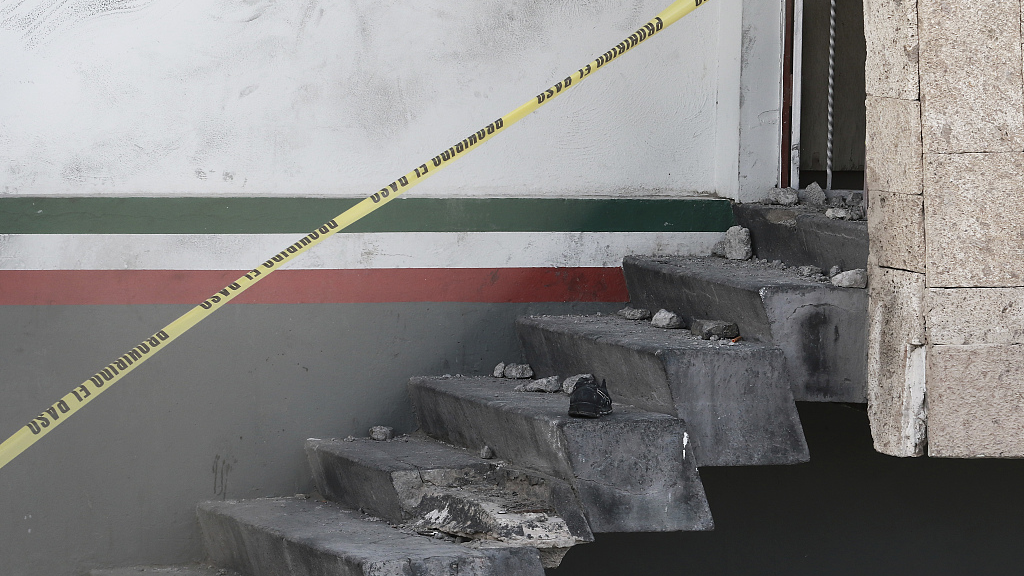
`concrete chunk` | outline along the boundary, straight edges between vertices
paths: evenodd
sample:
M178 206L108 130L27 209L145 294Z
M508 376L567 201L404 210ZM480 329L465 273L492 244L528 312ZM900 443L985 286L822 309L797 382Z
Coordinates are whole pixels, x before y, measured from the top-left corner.
M831 283L838 287L861 289L866 288L867 284L867 274L865 269L856 269L838 273L831 277Z
M713 247L712 254L734 260L748 260L752 255L750 235L750 231L742 226L732 226L726 232L724 238Z
M691 334L705 340L709 340L713 337L716 339L729 339L739 337L739 330L735 323L717 320L695 319L690 328Z
M339 574L369 576L448 575L452 574L482 576L528 575L540 576L544 574L538 551L528 547L473 548L400 531L382 522L367 521L359 513L345 510L333 504L287 498L272 498L246 501L223 501L202 503L197 510L208 554L214 563L242 571L248 576L304 576L314 574Z
M674 313L664 309L660 309L653 317L651 321L651 325L656 328L669 329L674 329L683 328L685 325L681 317Z
M618 315L629 320L643 320L651 318L651 314L650 310L644 309L639 309L628 306L616 312Z
M788 464L807 461L809 456L790 388L782 351L775 347L747 342L711 342L684 332L667 332L606 316L538 316L517 319L517 329L528 357L541 373L569 374L587 369L599 380L606 380L612 398L647 410L675 415L683 419L699 466Z
M509 363L504 368L503 375L505 378L516 379L525 379L534 377L534 372L529 364L521 364Z
M677 418L616 404L614 413L598 419L569 418L567 397L560 395L513 393L514 382L486 377L449 379L418 377L410 380L410 392L421 428L428 435L459 446L492 446L500 457L518 467L534 470L569 482L579 496L593 532L635 532L709 529L713 526L683 422Z
M866 325L867 293L803 278L792 271L713 258L653 257L626 256L623 263L627 286L633 300L643 306L664 306L691 321L696 318L715 318L736 323L745 340L772 343L784 352L792 380L792 389L795 400L863 402L865 397L866 365Z
M562 391L562 386L557 376L553 376L532 380L528 380L523 383L516 386L515 391L530 392L536 392L553 393Z

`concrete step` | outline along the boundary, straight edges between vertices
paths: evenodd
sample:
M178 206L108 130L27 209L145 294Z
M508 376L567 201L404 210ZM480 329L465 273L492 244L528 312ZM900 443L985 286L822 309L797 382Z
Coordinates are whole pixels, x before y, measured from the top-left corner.
M712 529L712 520L683 422L676 417L616 404L612 414L597 419L569 418L567 395L512 391L518 381L492 377L417 377L410 380L410 394L422 432L430 436L474 451L488 445L500 458L514 465L567 481L578 496L593 532L643 532Z
M792 394L783 350L763 343L702 340L686 331L656 328L646 321L633 321L611 316L537 316L518 319L517 329L527 357L538 378L556 375L563 378L580 373L590 373L606 382L613 399L646 410L674 415L684 419L698 466L768 465L807 462L809 455Z
M840 288L829 283L802 278L792 269L783 270L753 263L714 258L658 257L627 256L622 263L633 307L656 309L664 308L681 315L688 323L697 318L731 321L737 324L743 339L775 344L784 352L792 381L791 388L796 401L866 402L867 290Z
M750 229L752 248L755 256L762 259L779 260L790 266L814 265L826 271L837 264L844 270L866 268L868 252L868 235L866 221L846 221L829 219L818 209L799 206L786 207L757 204L734 204L733 209L737 224Z
M89 576L241 576L236 571L205 565L189 565L187 566L151 566L129 567L109 569L94 569L89 572Z
M380 520L373 521L359 513L344 509L335 504L295 498L271 498L254 500L206 502L197 507L199 519L210 560L219 565L238 570L248 576L356 576L447 576L453 574L479 576L540 576L544 574L538 551L530 547L511 547L475 541L467 545L453 543L397 529Z
M564 481L552 477L516 469L497 459L484 459L463 449L445 445L424 436L405 436L382 442L367 438L339 440L308 439L306 449L317 490L327 499L382 518L393 523L405 524L418 531L435 530L451 535L502 542L512 546L532 546L540 549L545 567L556 567L567 549L576 544L593 541L593 535L571 487Z

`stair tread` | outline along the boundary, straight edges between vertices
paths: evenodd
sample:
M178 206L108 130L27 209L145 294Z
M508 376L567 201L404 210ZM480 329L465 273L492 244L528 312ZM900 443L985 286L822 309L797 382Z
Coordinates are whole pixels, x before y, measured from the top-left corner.
M779 268L769 265L751 261L732 260L715 257L655 256L646 256L628 255L625 260L643 261L651 265L662 265L681 274L696 275L716 283L754 292L759 292L764 289L847 291L853 289L837 287L827 281L821 281L801 276L794 267Z
M606 382L613 398L652 411L663 412L682 418L687 424L698 466L791 464L808 461L809 456L793 398L783 352L775 346L761 343L702 340L686 331L655 328L649 322L628 320L615 316L534 316L517 319L517 327L526 355L539 377L554 375L564 378L579 373L589 373Z
M392 522L405 523L419 529L433 529L460 536L490 539L512 545L528 545L540 548L566 548L594 538L568 484L556 479L515 469L496 459L486 460L461 448L446 445L424 436L414 435L381 442L367 438L339 440L308 439L306 449L318 491L327 498L343 505L363 510Z
M736 323L743 339L777 344L784 352L793 381L793 393L796 400L861 402L866 401L867 290L837 287L829 283L801 277L792 269L782 270L756 263L713 258L627 256L622 262L632 306L653 309L665 308L680 315L688 322L698 319L722 320Z
M798 206L786 207L756 204L733 204L733 210L738 224L750 230L753 252L759 259L780 260L790 266L814 265L827 270L836 264L844 269L866 268L868 249L868 234L866 221L849 221L828 219L819 209Z
M372 521L360 513L329 503L297 498L268 498L252 500L207 502L199 505L199 516L209 554L215 563L237 569L250 576L273 576L340 573L349 574L382 575L414 573L427 575L452 573L454 567L459 574L485 575L516 574L543 574L538 552L532 548L507 548L470 547L399 530L382 521Z
M440 469L474 469L484 473L491 469L491 464L465 449L441 443L428 437L414 436L402 436L386 441L375 441L368 438L340 439L321 439L309 438L306 445L320 451L328 452L383 471L406 471Z
M501 460L569 482L578 494L593 532L692 530L710 529L711 521L683 421L675 417L616 403L612 414L595 419L569 417L567 395L513 391L519 381L488 377L417 377L410 380L410 392L423 433L472 450L488 445Z

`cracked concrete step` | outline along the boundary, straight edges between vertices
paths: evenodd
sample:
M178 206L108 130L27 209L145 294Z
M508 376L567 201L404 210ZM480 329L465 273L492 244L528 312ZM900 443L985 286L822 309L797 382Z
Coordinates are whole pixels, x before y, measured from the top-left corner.
M109 569L94 569L89 572L89 576L240 576L237 572L223 568L201 565L190 565L188 566L150 566L128 567Z
M344 509L335 504L295 498L271 498L254 500L206 502L197 509L207 551L212 562L241 571L248 576L356 576L447 576L453 574L464 576L540 576L544 574L538 551L530 547L489 547L487 542L462 545L401 531L382 521L370 521L360 513Z
M374 441L368 438L339 440L308 439L306 449L317 490L327 499L368 513L394 523L403 523L418 530L434 530L463 537L492 540L514 546L531 546L539 548L545 568L556 568L567 549L576 544L593 541L593 535L571 488L566 482L544 475L517 470L496 459L485 460L463 449L445 445L424 436L404 436L386 442Z
M410 393L422 432L431 436L474 451L489 445L500 458L514 465L568 481L577 495L593 532L643 532L711 529L713 524L683 422L672 416L644 411L631 406L616 405L612 414L596 419L570 418L567 395L512 391L517 381L490 377L417 377L410 380Z
M748 262L740 262L718 258L657 257L628 256L622 261L632 306L653 309L666 308L691 322L696 318L723 320L737 323L743 339L772 343L783 350L792 380L791 388L796 401L866 402L867 290L843 288L801 277L793 269L781 270Z
M685 421L698 466L727 466L789 464L809 461L809 455L793 396L782 350L762 343L702 340L686 331L655 328L649 322L627 320L612 316L538 316L518 318L517 329L527 357L538 377L557 375L563 378L582 372L606 380L612 399L647 410L675 415Z
M733 210L738 224L750 230L753 253L760 259L779 260L790 266L814 265L826 271L837 264L844 270L866 268L868 252L868 235L866 221L831 220L814 208L768 206L760 204L733 204Z

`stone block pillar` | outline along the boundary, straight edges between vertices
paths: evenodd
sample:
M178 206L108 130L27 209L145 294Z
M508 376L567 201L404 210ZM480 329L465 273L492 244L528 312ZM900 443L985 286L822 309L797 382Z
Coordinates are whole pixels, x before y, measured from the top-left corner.
M866 184L868 188L870 247L869 413L876 450L898 456L931 455L953 457L1024 457L1024 213L1019 209L1024 192L1024 72L1020 0L865 0L867 115Z

